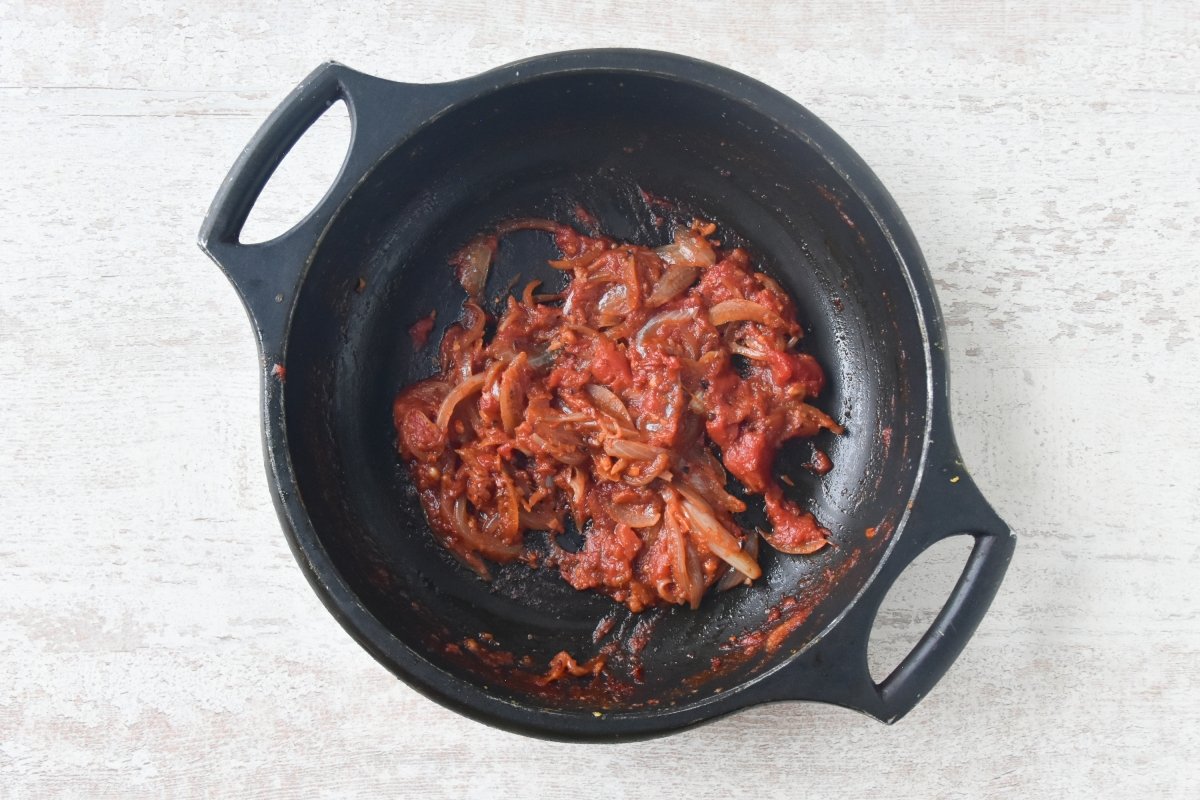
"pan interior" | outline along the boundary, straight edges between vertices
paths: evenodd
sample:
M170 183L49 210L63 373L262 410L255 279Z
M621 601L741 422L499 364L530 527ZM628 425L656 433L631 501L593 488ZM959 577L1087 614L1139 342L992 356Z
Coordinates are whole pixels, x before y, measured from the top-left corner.
M461 104L425 126L376 167L338 214L316 254L294 308L287 349L286 432L301 499L330 561L362 603L396 638L374 644L384 654L410 650L454 676L524 705L561 709L637 710L692 703L738 685L801 648L848 604L876 567L913 484L924 429L925 361L914 302L887 238L844 180L795 126L784 127L748 105L700 86L648 74L573 73L511 86ZM397 389L432 373L439 336L458 316L463 295L447 265L448 255L474 234L513 216L543 216L573 223L576 204L587 208L610 236L653 246L669 241L672 221L698 215L719 222L721 239L746 243L759 265L791 291L808 332L803 344L825 366L830 385L817 404L847 425L846 435L815 440L833 458L834 470L819 479L801 467L812 454L808 441L785 445L776 468L796 481L792 494L831 530L836 545L810 557L781 556L764 547L764 576L755 586L707 596L699 612L672 608L631 615L604 597L571 589L553 571L508 565L486 584L435 544L396 450L389 408ZM536 277L555 287L564 278L544 264L557 254L547 236L526 231L504 240L488 283L489 299ZM593 683L577 678L543 689L519 676L543 672L559 650L585 660L607 646L614 681ZM416 352L406 329L431 311L438 313L430 347ZM754 635L779 615L789 627L775 635L770 649ZM672 201L673 211L646 201L642 191ZM594 642L597 624L611 617L611 631Z

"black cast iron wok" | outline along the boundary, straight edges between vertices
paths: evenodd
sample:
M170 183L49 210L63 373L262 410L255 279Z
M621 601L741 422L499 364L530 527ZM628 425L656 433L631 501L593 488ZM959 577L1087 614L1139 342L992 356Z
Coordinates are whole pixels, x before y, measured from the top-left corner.
M925 263L907 223L876 177L838 136L794 101L742 75L699 61L655 52L608 50L546 55L449 84L415 85L384 81L331 62L315 70L273 113L232 168L206 217L198 241L236 286L251 316L261 355L266 459L277 508L296 557L329 610L371 655L424 694L479 720L521 732L562 739L619 739L661 734L755 704L777 700L813 700L842 705L890 722L906 714L949 668L989 607L1013 552L1014 540L963 470L949 420L943 326ZM397 389L432 372L431 351L415 352L405 329L432 309L439 311L433 342L456 317L463 296L445 262L473 234L507 218L542 215L570 222L577 202L592 211L607 234L656 246L668 240L670 226L656 227L639 187L722 224L720 235L748 242L759 262L791 291L810 330L805 345L828 370L831 385L820 401L849 431L821 441L836 466L820 480L799 467L811 455L807 443L785 448L778 468L798 480L793 493L832 531L836 544L809 558L763 553L764 578L753 586L707 596L700 610L656 610L634 617L598 595L574 591L549 570L510 565L485 584L434 543L396 453L389 409ZM341 172L317 207L291 230L266 244L239 244L240 228L273 170L314 120L339 98L349 106L354 132ZM885 681L876 684L867 670L867 643L876 611L896 576L931 543L960 532L974 535L975 545L956 587L927 634ZM556 255L547 236L527 231L506 239L488 285L492 298L516 275L561 280L536 265ZM607 646L612 678L563 680L543 689L532 680L564 648L582 661ZM595 643L592 632L607 614L612 628Z

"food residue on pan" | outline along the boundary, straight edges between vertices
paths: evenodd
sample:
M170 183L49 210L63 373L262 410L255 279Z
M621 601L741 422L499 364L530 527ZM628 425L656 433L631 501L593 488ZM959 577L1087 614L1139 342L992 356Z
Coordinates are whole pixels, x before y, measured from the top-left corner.
M576 677L598 676L605 666L605 657L601 655L587 661L580 663L566 651L560 651L552 660L549 669L545 675L538 679L539 684L546 685L559 680L568 675Z
M574 207L573 214L582 227L591 235L598 235L600 232L600 224L597 218L583 205L577 203Z
M592 634L592 639L593 643L597 643L610 633L616 623L616 615L613 611L601 617Z
M817 476L826 475L832 468L832 462L828 455L821 449L814 447L811 460L802 466Z
M856 547L834 566L825 569L795 593L783 597L745 630L719 643L717 654L708 657L704 669L683 679L674 687L634 703L638 685L646 679L641 655L654 640L654 630L664 619L664 613L633 614L624 609L616 609L602 618L603 632L592 639L598 646L586 662L570 651L560 651L547 661L524 655L518 659L506 651L497 638L480 635L448 644L433 639L430 646L456 662L514 690L555 702L568 701L598 707L617 705L628 708L674 703L706 686L720 685L720 680L761 669L789 645L795 633L812 620L812 616L831 587L841 581L855 566L863 553ZM870 548L880 547L892 532L890 518L881 522Z
M436 321L436 309L434 309L411 325L409 329L409 335L414 348L418 350L423 349L427 343Z

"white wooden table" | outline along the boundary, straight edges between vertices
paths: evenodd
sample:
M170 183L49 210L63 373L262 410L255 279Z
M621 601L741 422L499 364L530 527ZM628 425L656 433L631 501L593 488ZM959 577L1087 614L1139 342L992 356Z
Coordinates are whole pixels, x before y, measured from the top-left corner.
M936 4L804 11L784 3L657 2L650 13L610 3L410 3L371 12L264 2L242 8L0 1L0 627L0 797L280 796L529 797L927 797L1200 796L1200 623L1196 584L1200 550L1200 165L1200 11L1194 3ZM344 634L308 588L278 529L261 465L255 350L235 292L193 244L197 227L222 176L262 120L295 82L326 57L390 78L422 82L456 78L527 55L576 47L622 45L676 50L737 68L791 94L835 127L881 175L918 233L937 283L949 330L957 433L976 480L1021 537L1016 558L992 611L952 672L906 720L891 728L833 707L793 704L761 708L671 738L622 747L545 744L488 729L430 703L391 677ZM919 636L966 555L954 541L913 567L882 613L871 660L884 670ZM287 226L321 188L337 127L322 123L290 161L254 220L265 233Z

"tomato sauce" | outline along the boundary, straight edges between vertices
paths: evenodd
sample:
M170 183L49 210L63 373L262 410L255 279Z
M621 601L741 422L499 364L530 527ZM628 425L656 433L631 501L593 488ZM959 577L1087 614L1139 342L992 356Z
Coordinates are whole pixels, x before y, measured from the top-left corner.
M409 466L431 528L443 545L486 579L492 562L534 561L524 542L528 530L549 531L554 548L546 559L573 588L601 592L636 612L661 603L698 606L706 590L728 575L734 585L759 578L756 541L736 521L746 504L726 489L730 476L752 494L762 495L772 529L763 538L785 553L807 554L825 547L829 533L782 490L772 471L776 454L783 442L843 428L810 402L825 387L824 371L812 356L798 349L803 336L791 298L739 248L724 248L712 237L717 226L697 220L676 230L671 244L653 249L589 235L550 220L512 220L466 244L450 262L468 295L460 320L446 330L439 347L439 374L401 390L393 410L399 452ZM563 291L545 296L535 280L492 321L481 305L482 290L499 238L524 229L551 234L563 257L549 263L566 277ZM582 545L572 550L558 541L572 527L581 535ZM562 674L593 669L561 661ZM488 321L495 322L495 334L485 338ZM591 215L576 212L592 228Z

